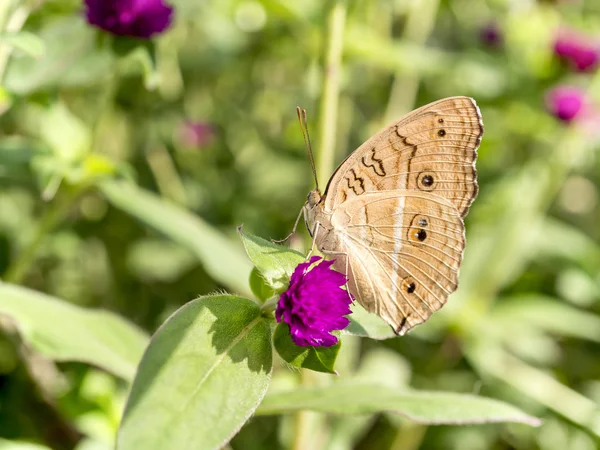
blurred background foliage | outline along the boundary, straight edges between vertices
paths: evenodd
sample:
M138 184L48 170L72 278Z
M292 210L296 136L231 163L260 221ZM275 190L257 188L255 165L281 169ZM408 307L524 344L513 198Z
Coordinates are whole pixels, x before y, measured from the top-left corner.
M555 51L556 37L567 28L590 38L591 47L599 53L600 3L595 0L382 0L338 2L274 0L171 1L176 13L168 31L147 42L112 36L88 25L79 0L0 0L0 275L4 282L23 285L81 307L106 309L141 327L131 354L137 355L147 338L178 306L202 294L223 290L249 295L249 267L236 234L237 225L266 238L286 237L313 183L294 107L306 107L317 152L328 133L334 133L336 162L387 123L418 106L445 96L469 95L479 103L486 128L478 159L480 194L467 218L467 245L460 286L443 310L406 337L377 342L346 335L337 367L341 379L352 373L398 386L478 393L508 401L545 420L540 428L512 425L424 427L388 414L342 418L302 412L298 417L254 417L230 444L233 449L275 449L291 447L293 435L301 432L305 449L596 449L600 440L600 205L599 121L600 79L594 64L582 70L560 60ZM128 387L129 365L114 375L64 356L46 340L50 329L68 328L78 317L41 312L32 318L23 292L1 290L0 361L0 448L111 449ZM586 111L565 117L547 95L559 84L579 88ZM282 363L274 372L273 388L332 382L331 377L291 372ZM328 21L336 15L343 32L341 67L326 67ZM333 78L339 117L332 124L324 89ZM290 244L297 248L308 248L304 230ZM326 181L333 168L323 164L319 176Z

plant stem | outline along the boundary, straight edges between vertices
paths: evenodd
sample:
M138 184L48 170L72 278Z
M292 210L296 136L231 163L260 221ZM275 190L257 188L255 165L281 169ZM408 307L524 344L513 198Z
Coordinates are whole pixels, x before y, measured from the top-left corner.
M335 143L340 85L340 75L346 13L346 0L334 0L328 18L328 27L324 73L324 80L319 113L319 129L320 143L319 150L316 154L316 166L320 186L324 187L334 169L335 159Z
M439 7L440 0L421 0L412 3L408 13L402 39L413 44L424 45L429 37L434 27ZM420 83L420 76L416 75L404 75L400 73L396 73L394 79L385 115L385 124L396 120L402 115L413 109Z
M5 282L9 282L17 284L21 282L34 262L38 248L45 238L60 222L70 210L74 202L78 197L78 192L68 192L63 198L58 198L47 208L36 229L32 238L23 250L19 254L16 259L7 270L3 278Z

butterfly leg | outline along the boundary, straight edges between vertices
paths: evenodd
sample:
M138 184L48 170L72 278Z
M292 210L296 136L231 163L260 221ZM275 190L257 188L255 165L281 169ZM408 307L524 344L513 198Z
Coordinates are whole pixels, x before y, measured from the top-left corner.
M304 207L303 207L298 215L292 230L290 234L285 238L281 240L277 240L271 239L271 242L276 243L278 244L283 243L290 239L296 232L296 231L299 221L305 210Z
M344 256L345 258L345 267L344 274L346 278L345 289L353 303L355 300L350 293L348 281L349 281L349 258L347 257L347 253L343 252L336 252L324 250L320 251L325 255L330 256Z
M312 244L311 249L307 255L305 259L306 260L310 259L311 256L314 251L316 243L317 235L320 226L320 222L316 222L314 232L313 230L312 237Z

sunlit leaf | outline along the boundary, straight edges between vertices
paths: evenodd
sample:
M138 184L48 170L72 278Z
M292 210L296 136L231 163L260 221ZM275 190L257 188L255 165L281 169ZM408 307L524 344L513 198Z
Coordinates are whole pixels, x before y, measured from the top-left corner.
M196 450L220 448L234 435L254 411L264 395L269 384L272 365L272 352L269 325L261 315L261 309L248 299L226 295L198 298L185 305L167 320L154 336L140 364L125 411L118 437L117 449L122 450L157 450L190 448L191 442Z
M304 410L309 410L335 414L365 414L385 411L400 414L415 422L430 424L474 424L504 422L515 422L536 426L540 424L539 419L526 414L515 407L497 400L465 394L441 392L409 391L395 389L381 385L358 384L346 382L323 387L309 388L301 388L293 391L268 393L256 414L281 414Z
M248 256L252 262L261 273L268 284L277 292L279 292L287 288L291 275L298 264L304 262L305 258L301 253L283 246L271 242L256 236L244 233L240 227L239 232Z

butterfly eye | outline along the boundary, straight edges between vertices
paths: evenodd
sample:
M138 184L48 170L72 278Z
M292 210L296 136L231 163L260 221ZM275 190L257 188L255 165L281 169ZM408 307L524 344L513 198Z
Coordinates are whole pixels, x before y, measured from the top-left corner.
M444 129L440 129L438 132L438 134L440 137L444 137L446 135L446 131Z

